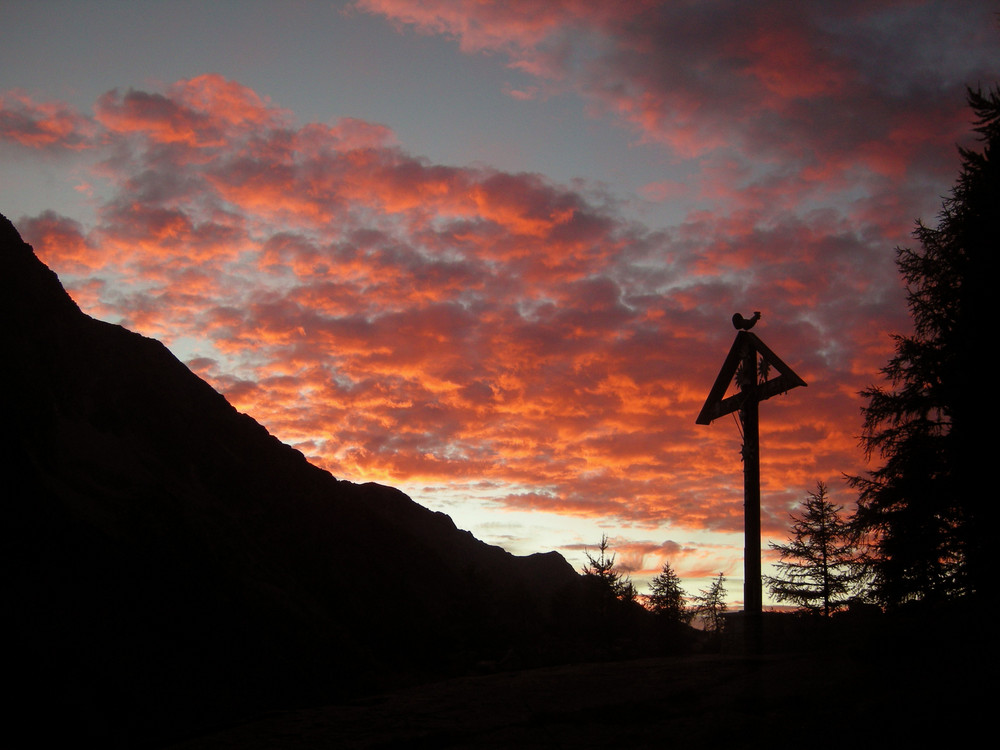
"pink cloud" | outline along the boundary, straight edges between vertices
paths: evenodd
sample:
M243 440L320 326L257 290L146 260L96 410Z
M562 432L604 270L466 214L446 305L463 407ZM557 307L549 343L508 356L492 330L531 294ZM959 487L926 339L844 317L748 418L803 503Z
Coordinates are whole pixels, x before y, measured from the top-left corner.
M154 143L183 145L198 148L223 145L222 135L279 124L286 114L270 107L250 89L215 74L208 74L175 83L167 94L129 90L123 94L116 90L110 91L99 99L95 108L97 121L111 132L140 134Z
M613 19L634 16L656 4L647 0L636 0L621 4L590 3L585 0L552 0L546 3L535 0L513 0L509 2L452 2L448 0L433 0L417 3L410 0L357 0L353 6L364 11L382 15L402 25L409 25L426 34L445 34L458 39L464 51L526 50L541 44L567 25L607 22Z
M79 151L93 147L96 129L90 120L70 106L61 102L40 102L33 99L25 92L15 90L0 94L0 143L5 141L15 143L28 149L48 151Z

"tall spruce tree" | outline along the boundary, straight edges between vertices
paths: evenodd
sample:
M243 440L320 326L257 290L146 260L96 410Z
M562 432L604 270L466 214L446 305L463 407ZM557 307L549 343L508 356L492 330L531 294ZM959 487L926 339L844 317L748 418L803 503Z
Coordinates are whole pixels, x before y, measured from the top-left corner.
M792 602L812 612L828 617L845 603L850 596L857 576L855 568L857 562L856 549L848 522L841 516L843 508L832 503L828 498L826 485L819 481L815 490L803 501L800 515L790 514L793 524L791 528L792 535L787 544L770 544L771 549L778 551L782 557L777 564L778 576L765 578L770 591L775 600Z
M937 228L918 222L914 235L921 246L917 249L897 249L897 264L905 281L914 330L910 336L894 336L896 354L882 370L889 387L872 386L861 393L865 399L862 443L869 459L876 455L884 464L866 475L850 478L860 495L853 528L871 544L872 594L885 605L893 606L914 600L941 600L969 594L983 594L988 577L987 535L992 527L992 509L987 474L989 442L985 400L993 384L988 372L991 334L987 327L995 318L996 255L1000 250L1000 172L996 150L1000 144L1000 89L967 92L982 150L959 149L963 167L950 196L944 200Z

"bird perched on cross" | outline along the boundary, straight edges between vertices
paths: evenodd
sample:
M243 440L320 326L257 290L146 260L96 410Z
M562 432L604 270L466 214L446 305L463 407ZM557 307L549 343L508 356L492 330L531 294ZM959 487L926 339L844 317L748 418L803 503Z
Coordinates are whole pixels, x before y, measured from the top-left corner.
M761 317L761 313L756 310L751 318L745 318L739 313L735 313L732 318L733 326L738 330L750 330Z

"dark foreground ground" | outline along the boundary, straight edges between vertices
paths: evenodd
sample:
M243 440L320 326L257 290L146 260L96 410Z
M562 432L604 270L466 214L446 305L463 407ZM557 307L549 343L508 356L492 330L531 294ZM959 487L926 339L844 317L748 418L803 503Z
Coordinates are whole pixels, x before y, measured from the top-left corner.
M943 743L953 747L979 740L992 715L985 711L987 659L960 662L939 653L909 659L882 653L787 655L756 657L690 656L567 666L453 679L399 690L338 705L269 713L255 720L172 746L178 750L213 748L389 748L393 747L518 748L774 747L896 747L903 743Z

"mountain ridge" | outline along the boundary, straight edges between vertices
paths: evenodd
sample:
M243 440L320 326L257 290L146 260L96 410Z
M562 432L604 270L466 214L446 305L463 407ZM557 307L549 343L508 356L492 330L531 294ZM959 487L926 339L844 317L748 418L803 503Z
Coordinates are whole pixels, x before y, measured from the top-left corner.
M582 579L557 552L516 557L456 528L449 516L423 508L394 488L346 482L313 465L197 377L159 342L85 315L7 219L0 216L0 346L8 358L0 376L11 447L1 454L9 488L7 548L12 560L7 573L17 620L20 678L29 686L27 704L46 695L100 738L116 732L130 738L163 738L265 706L363 692L391 681L460 671L480 662L513 659L527 664L557 659L579 639L585 596Z

